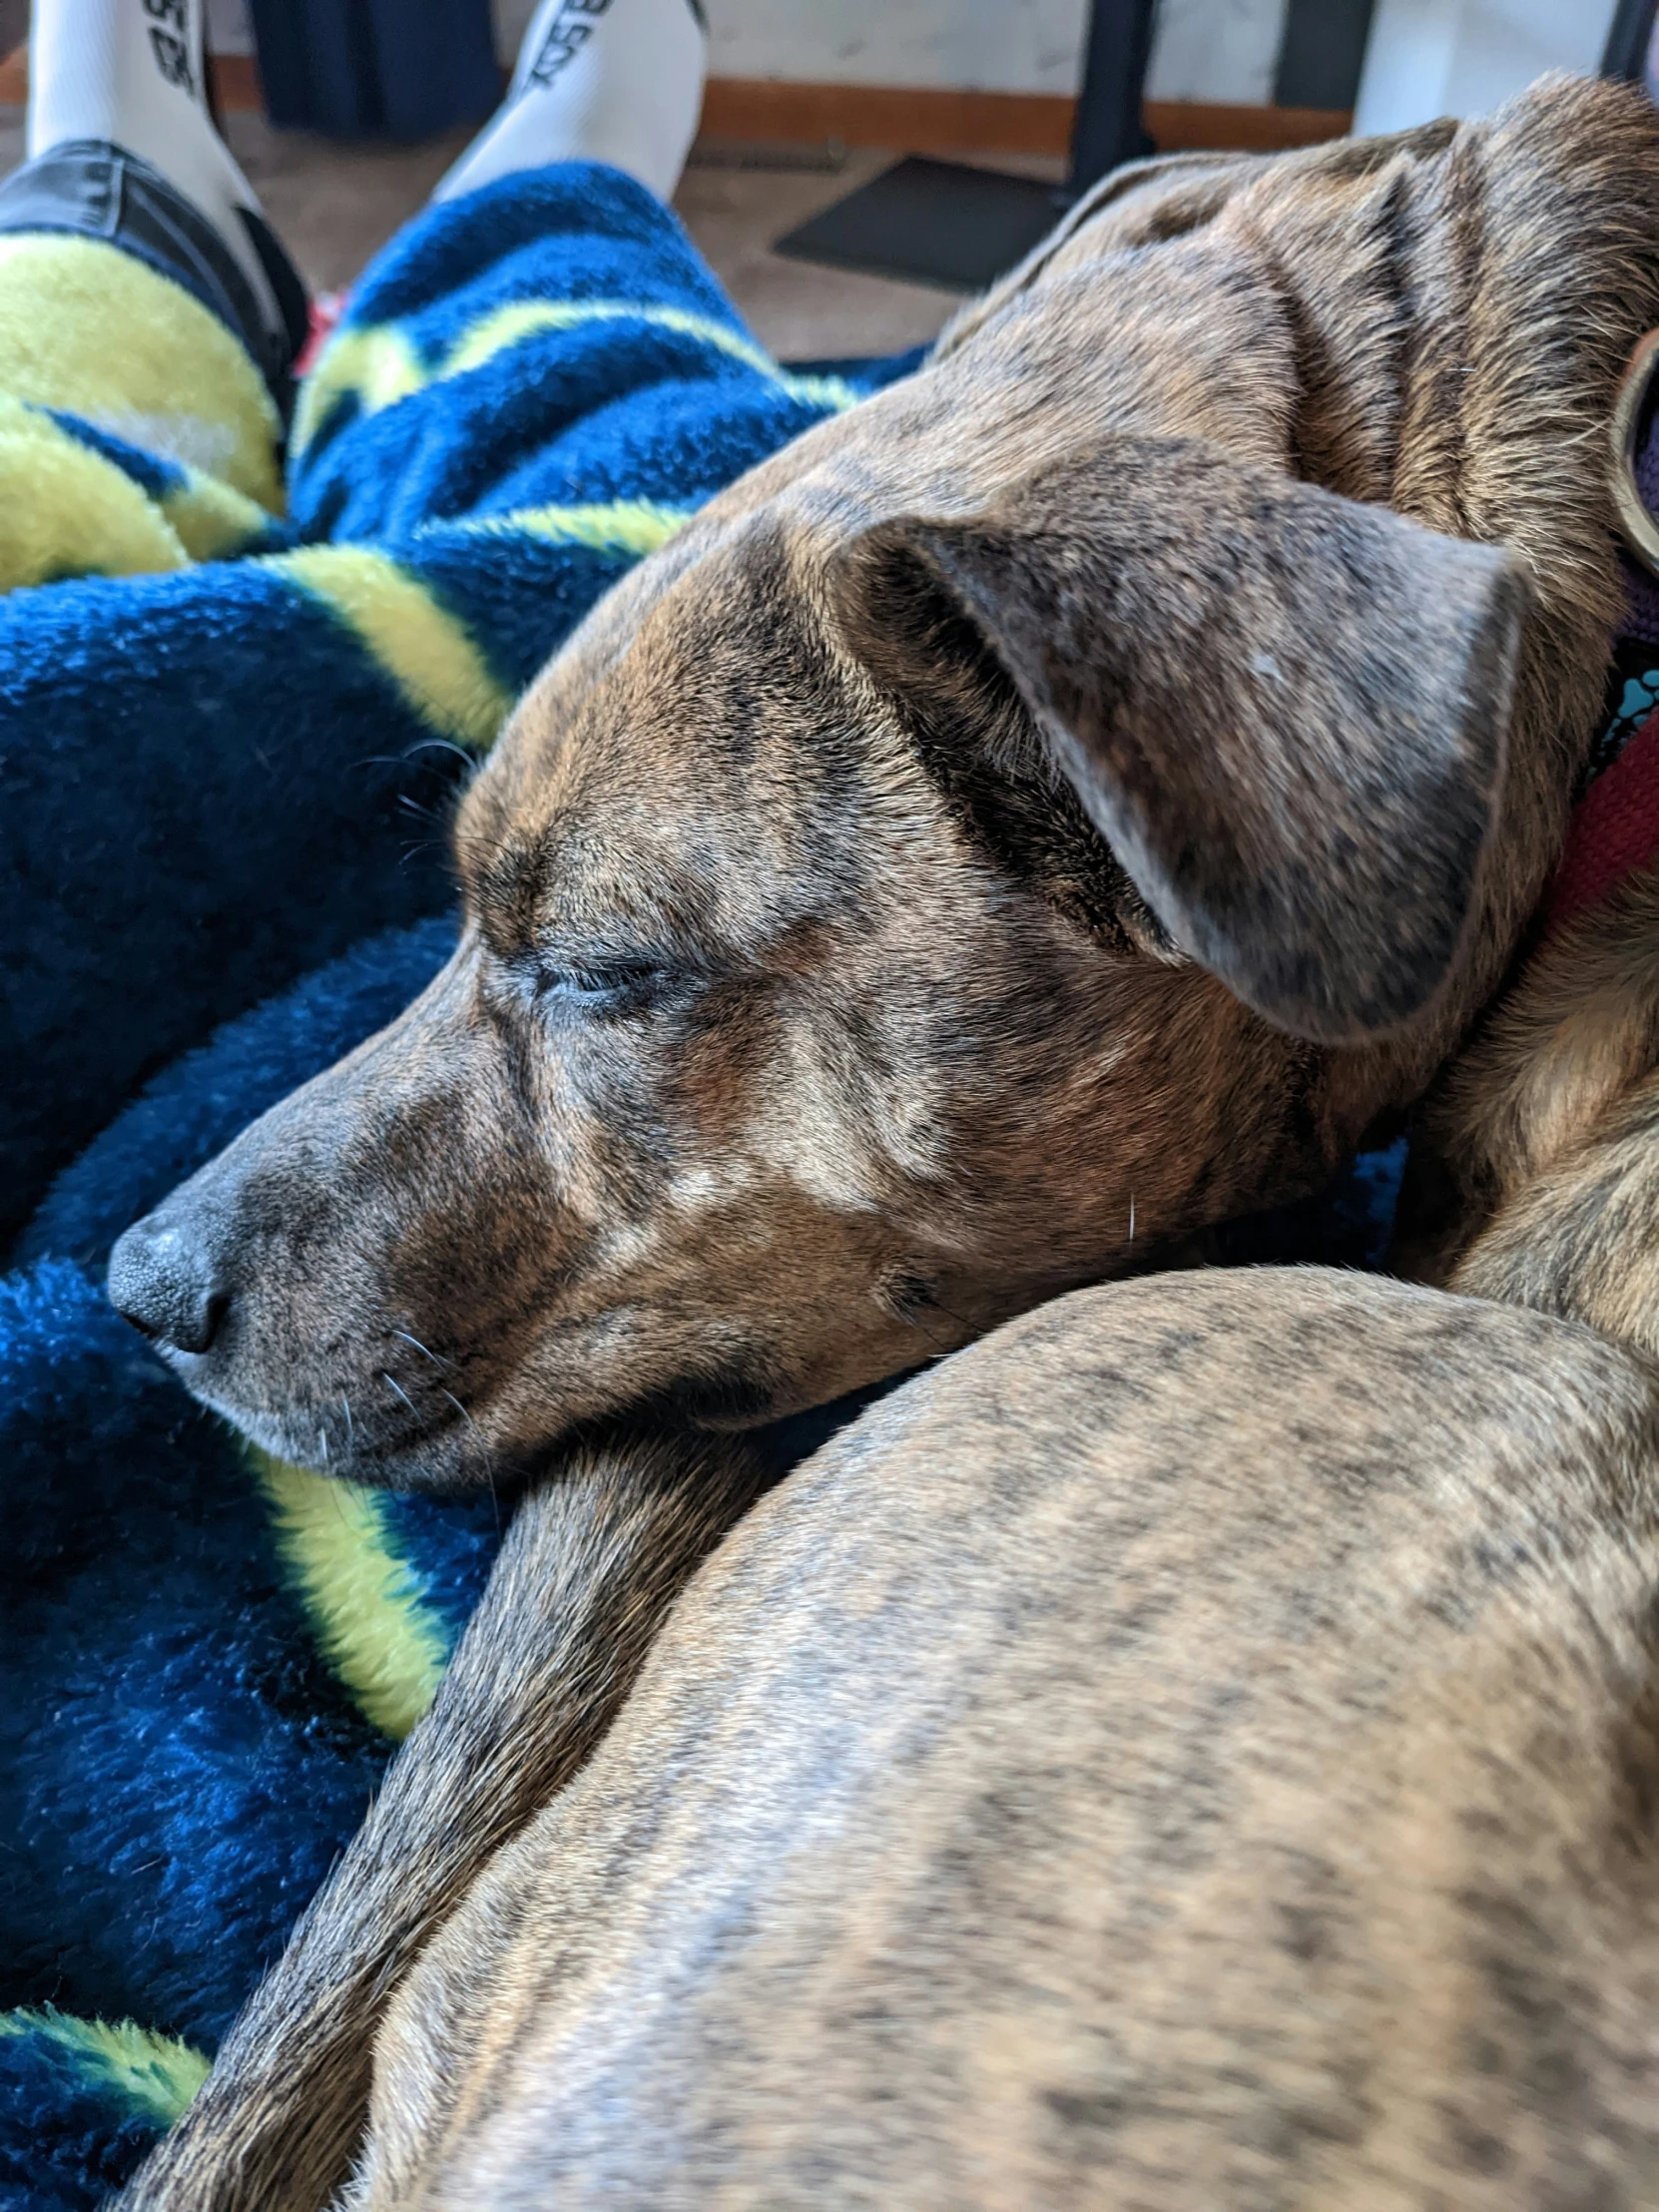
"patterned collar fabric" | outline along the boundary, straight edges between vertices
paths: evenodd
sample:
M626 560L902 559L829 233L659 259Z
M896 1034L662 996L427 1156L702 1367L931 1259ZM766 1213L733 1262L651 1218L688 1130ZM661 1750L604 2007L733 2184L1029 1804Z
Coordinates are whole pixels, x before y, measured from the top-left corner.
M1544 896L1540 915L1546 934L1602 901L1619 883L1659 854L1659 583L1626 554L1622 561L1627 615L1613 652L1603 724L1588 760L1560 858ZM1648 511L1659 514L1659 443L1650 402L1648 422L1639 444L1634 475Z
M1659 586L1627 563L1631 623L1615 645L1604 721L1590 756L1559 860L1543 899L1542 920L1548 932L1602 901L1616 885L1659 853Z

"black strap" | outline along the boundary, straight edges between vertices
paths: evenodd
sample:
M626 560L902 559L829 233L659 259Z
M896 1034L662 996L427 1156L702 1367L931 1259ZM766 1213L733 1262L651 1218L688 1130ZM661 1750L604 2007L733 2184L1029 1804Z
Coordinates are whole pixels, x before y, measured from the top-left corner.
M198 208L152 165L108 141L66 141L18 169L0 187L0 233L64 233L102 239L179 282L234 332L259 366L286 422L293 399L292 365L307 336L308 316L303 282L273 233L257 213L239 211L275 295L281 321L276 330L267 325L253 288L231 250Z

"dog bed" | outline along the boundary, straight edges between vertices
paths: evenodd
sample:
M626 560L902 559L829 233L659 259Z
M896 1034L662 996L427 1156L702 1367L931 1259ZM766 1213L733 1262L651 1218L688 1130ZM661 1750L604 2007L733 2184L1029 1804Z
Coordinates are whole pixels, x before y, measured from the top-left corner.
M425 216L370 270L312 374L295 424L288 519L227 559L152 578L62 583L0 600L0 750L7 792L0 870L9 959L0 998L14 1050L0 1125L16 1268L0 1287L0 1405L8 1495L0 1780L0 2208L71 2212L120 2184L201 2081L216 2042L354 1827L395 1743L424 1708L494 1556L503 1507L491 1496L451 1504L374 1494L261 1458L195 1404L101 1296L112 1239L266 1107L395 1013L453 943L440 821L457 762L488 746L517 691L606 587L709 494L817 420L914 363L782 370L749 336L670 215L615 172L570 166L511 180ZM1231 1256L1379 1260L1398 1153L1365 1162L1329 1199L1235 1231ZM833 1410L775 1439L785 1461L834 1422ZM99 450L136 475L164 464L109 437Z

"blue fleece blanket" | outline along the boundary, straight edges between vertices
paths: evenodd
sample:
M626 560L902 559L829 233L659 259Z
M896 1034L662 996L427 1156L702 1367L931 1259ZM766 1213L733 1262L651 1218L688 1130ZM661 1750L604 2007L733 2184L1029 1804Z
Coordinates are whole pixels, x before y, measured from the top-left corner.
M63 583L0 600L0 885L8 959L0 990L9 1084L0 1111L7 1235L22 1232L0 1299L0 1408L9 1536L0 1576L0 2209L62 2212L98 2203L188 2099L225 2027L357 1822L391 1750L427 1701L499 1541L493 1505L385 1498L251 1460L104 1305L99 1283L112 1238L276 1098L390 1017L442 961L452 937L440 819L458 763L489 744L514 695L609 584L715 488L909 361L833 375L786 373L755 344L670 216L618 174L572 166L509 181L423 218L371 269L302 400L290 463L290 521L234 560L149 579ZM1373 1258L1393 1162L1352 1181L1336 1206L1292 1215L1239 1249ZM166 465L108 441L137 477Z

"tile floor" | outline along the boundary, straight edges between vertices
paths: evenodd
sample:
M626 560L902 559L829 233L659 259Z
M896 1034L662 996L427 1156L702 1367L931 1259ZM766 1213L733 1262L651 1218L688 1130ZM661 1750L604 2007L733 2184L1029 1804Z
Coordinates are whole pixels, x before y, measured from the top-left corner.
M904 348L933 336L957 301L947 292L789 261L770 252L771 242L878 171L891 157L863 149L846 154L837 166L814 150L733 149L711 145L698 150L675 203L691 232L761 340L783 359L873 354ZM465 139L463 134L411 148L340 144L303 134L275 132L256 114L237 113L228 118L228 138L270 216L313 289L345 286L373 252L417 209ZM22 114L17 108L0 108L0 175L22 159ZM1046 164L1009 161L1006 167L1050 174Z

